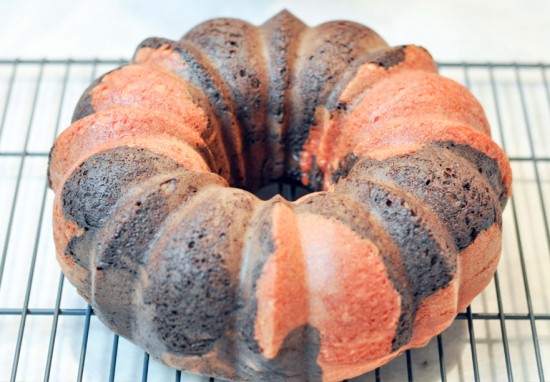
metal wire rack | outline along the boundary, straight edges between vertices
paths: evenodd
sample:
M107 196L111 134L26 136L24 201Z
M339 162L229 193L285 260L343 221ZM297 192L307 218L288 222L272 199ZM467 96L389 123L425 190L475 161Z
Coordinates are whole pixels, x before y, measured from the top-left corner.
M214 381L174 370L159 364L127 341L109 332L64 279L55 260L51 228L52 193L48 190L46 176L48 151L56 135L69 123L72 110L81 92L96 75L121 64L126 60L0 60L0 381L137 381ZM505 212L504 223L503 257L493 281L465 312L459 313L453 325L424 348L412 350L385 366L352 381L391 380L444 381L501 380L542 381L550 379L550 276L550 235L548 211L550 204L550 64L494 63L440 63L440 72L468 86L483 104L492 127L494 138L511 157L514 176L514 194ZM281 193L289 199L295 199L301 191L294 186L278 185L264 191L268 194Z

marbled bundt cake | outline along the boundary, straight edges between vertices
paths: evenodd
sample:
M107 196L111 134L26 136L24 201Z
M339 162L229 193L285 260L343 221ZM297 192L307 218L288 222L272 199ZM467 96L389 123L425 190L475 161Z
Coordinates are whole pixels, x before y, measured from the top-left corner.
M510 193L511 173L507 157L492 139L482 107L464 87L437 74L435 64L425 49L415 46L390 47L372 29L350 22L330 22L311 29L285 11L258 28L238 19L214 19L197 26L178 41L150 37L139 46L131 63L101 76L85 91L76 108L72 125L59 136L51 153L50 180L55 193L54 230L58 259L66 275L109 328L137 344L166 364L196 373L234 380L267 381L334 381L359 375L391 360L406 349L421 346L450 325L454 317L488 284L496 268L501 250L501 214ZM278 196L264 202L250 193L271 180L300 181L314 192L292 203Z

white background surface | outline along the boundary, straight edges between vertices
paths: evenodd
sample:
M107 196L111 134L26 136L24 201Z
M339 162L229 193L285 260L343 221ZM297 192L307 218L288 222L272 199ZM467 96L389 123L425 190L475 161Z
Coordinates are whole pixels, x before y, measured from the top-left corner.
M453 1L431 0L293 0L218 0L214 1L198 0L138 1L128 0L81 0L0 0L0 58L12 57L35 58L39 57L58 58L89 58L93 57L108 58L130 57L135 46L143 39L153 35L175 39L195 25L209 18L225 16L242 18L254 24L260 24L285 7L310 25L334 19L347 19L364 23L377 31L391 44L415 43L427 47L438 61L464 60L475 61L550 61L550 1L544 0L465 0Z

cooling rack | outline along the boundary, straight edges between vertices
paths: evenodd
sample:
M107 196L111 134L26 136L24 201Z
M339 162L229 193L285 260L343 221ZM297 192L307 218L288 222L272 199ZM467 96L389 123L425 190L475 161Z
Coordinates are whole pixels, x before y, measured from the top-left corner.
M46 172L49 149L56 135L68 124L76 101L89 82L98 75L121 64L126 60L0 60L0 381L214 381L174 370L159 364L138 348L106 329L62 275L55 260L51 223L53 195L47 186ZM497 273L491 283L466 311L459 314L451 327L423 348L409 351L389 364L352 381L479 381L493 380L542 381L550 379L550 235L549 223L550 195L550 64L494 63L439 63L440 72L469 87L482 103L492 126L494 138L510 156L514 175L513 196L504 213L503 254ZM267 194L281 193L289 199L295 199L303 191L293 186L279 184L263 191Z

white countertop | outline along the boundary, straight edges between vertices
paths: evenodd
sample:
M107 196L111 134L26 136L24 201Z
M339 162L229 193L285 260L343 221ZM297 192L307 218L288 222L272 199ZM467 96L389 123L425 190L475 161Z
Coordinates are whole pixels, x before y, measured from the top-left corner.
M176 39L196 24L213 17L237 17L259 25L279 11L286 8L310 25L334 19L347 19L366 24L376 30L392 45L413 43L427 47L438 61L518 61L527 62L550 61L550 2L545 0L507 0L495 1L463 0L455 1L425 0L398 0L392 1L374 0L293 0L250 1L240 0L191 1L187 0L147 1L143 0L86 0L82 1L66 0L1 0L0 8L0 58L67 58L111 58L130 57L135 46L144 38L154 35Z

